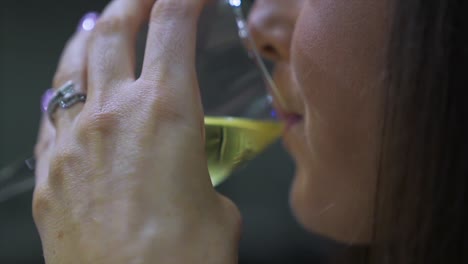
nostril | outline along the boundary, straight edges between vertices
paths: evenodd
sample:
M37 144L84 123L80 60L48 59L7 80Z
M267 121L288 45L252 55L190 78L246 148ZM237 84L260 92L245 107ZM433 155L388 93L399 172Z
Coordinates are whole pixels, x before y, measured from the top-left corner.
M276 52L275 48L271 45L265 45L263 48L264 52L271 54L277 53Z
M277 50L274 46L267 44L269 45L263 45L261 49L264 56L269 59L274 60L275 60L279 59L280 55Z

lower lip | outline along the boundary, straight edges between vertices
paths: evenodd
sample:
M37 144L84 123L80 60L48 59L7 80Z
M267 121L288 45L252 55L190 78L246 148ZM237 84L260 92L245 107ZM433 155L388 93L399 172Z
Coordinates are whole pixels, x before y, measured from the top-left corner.
M285 125L282 136L282 140L283 144L288 152L293 156L300 155L301 151L303 147L303 132L301 126L303 123L303 117L298 115L288 115L283 117L282 119Z
M292 115L288 115L284 116L284 119L286 124L285 129L285 133L287 132L293 127L298 124L303 120L302 116L294 114L290 114Z

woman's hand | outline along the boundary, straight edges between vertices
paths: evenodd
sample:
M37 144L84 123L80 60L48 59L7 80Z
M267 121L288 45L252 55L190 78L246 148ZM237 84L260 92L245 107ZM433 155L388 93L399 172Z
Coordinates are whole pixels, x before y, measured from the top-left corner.
M228 200L216 193L210 182L204 150L203 114L195 70L195 42L197 21L203 6L202 0L126 0L114 0L105 10L92 31L80 30L69 42L63 54L54 82L56 88L71 80L81 90L87 93L86 104L78 104L67 110L60 109L55 113L54 124L44 117L36 149L37 165L36 172L37 182L33 204L34 217L42 240L45 258L48 263L233 263L237 260L237 246L240 229L240 216L236 207ZM149 30L142 73L140 77L135 77L135 44L138 31L149 17Z

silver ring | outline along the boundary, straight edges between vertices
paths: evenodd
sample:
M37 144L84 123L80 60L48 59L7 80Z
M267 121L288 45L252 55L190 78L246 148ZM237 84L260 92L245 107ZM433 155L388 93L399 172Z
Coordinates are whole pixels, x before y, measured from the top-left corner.
M53 115L59 107L63 109L67 109L73 106L78 103L86 101L86 94L77 92L75 89L75 85L72 81L68 81L68 82L58 89L53 95L48 104L47 111L50 121L54 121Z

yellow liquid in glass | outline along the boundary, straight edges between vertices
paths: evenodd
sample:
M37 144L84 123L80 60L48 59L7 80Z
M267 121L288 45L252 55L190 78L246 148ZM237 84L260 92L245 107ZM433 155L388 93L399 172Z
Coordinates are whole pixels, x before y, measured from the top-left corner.
M227 178L232 172L235 169L252 159L260 153L280 136L282 130L282 126L279 122L271 121L263 121L240 118L222 117L205 117L205 122L206 142L205 147L207 155L209 171L213 185L216 186Z

